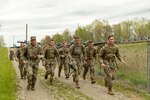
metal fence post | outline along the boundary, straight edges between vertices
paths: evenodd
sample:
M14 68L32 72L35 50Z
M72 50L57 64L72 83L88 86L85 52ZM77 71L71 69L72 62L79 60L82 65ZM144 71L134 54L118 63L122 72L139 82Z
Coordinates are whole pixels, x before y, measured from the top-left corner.
M147 72L148 84L148 93L150 93L150 41L147 41Z

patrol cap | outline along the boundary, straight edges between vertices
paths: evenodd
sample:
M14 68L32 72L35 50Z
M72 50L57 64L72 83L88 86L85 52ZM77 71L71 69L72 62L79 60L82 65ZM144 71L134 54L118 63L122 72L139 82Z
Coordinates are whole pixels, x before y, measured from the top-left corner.
M62 44L67 43L67 41L65 39Z
M80 37L77 36L75 39L76 40L80 40Z
M93 43L93 42L94 41L90 40L89 39L88 44Z
M75 39L80 39L79 36L75 35L72 37Z
M31 39L32 40L36 40L36 37L35 36L31 36L30 40Z

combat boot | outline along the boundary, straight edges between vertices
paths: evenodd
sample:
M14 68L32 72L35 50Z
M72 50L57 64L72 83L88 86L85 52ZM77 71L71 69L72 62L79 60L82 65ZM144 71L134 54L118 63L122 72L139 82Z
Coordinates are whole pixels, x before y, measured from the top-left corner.
M29 82L27 86L27 90L30 90L31 88L31 83Z
M80 89L78 88L80 88L79 83L79 81L76 81L76 88Z
M50 84L53 84L53 79L54 78L50 77Z
M59 69L58 73L58 77L61 77L61 70Z
M83 75L83 80L86 80L86 78L84 74Z
M108 94L110 95L114 95L113 90L112 92L112 87L109 87L108 90Z
M49 78L48 77L47 73L46 75L45 73L45 79Z
M23 79L23 75L21 75L21 79Z
M27 78L27 73L28 72L24 71L24 76L23 74L24 80Z
M69 77L69 75L66 75L66 79L70 78Z
M105 87L109 86L108 85L106 78L104 79L105 83Z
M31 88L31 90L35 90L35 83L32 83Z
M60 72L58 73L58 77L61 77Z
M95 79L91 77L91 84L92 84L96 83Z
M75 75L72 75L73 78L73 82L75 82Z
M24 79L22 75L21 78L22 79Z

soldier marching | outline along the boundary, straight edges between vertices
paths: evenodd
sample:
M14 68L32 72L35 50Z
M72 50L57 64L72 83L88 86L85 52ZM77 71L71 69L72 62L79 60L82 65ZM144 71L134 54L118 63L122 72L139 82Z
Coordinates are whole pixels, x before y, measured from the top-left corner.
M49 74L50 76L50 83L52 83L54 78L55 71L56 65L56 58L59 63L59 54L57 48L55 47L55 43L53 39L52 38L49 42L49 45L44 49L44 53L45 65L46 72L45 73L45 79L49 78L48 77Z
M40 55L44 54L42 52L42 51L41 47L37 44L36 39L35 35L34 37L33 35L31 38L31 42L30 40L31 43L26 46L24 54L21 56L21 60L23 60L23 63L26 64L27 64L27 77L28 81L27 90L35 90L35 85L37 80L37 76L39 68Z
M85 56L86 62L83 74L83 79L85 80L86 79L86 75L90 67L90 72L91 84L94 84L95 82L95 71L94 64L95 66L94 61L95 59L96 61L96 50L93 46L93 41L89 41L87 45L88 45L85 50L86 52L86 58Z
M121 58L118 47L114 44L115 40L114 41L114 36L112 35L111 34L108 38L107 44L105 46L104 45L100 51L98 56L99 58L100 63L103 68L104 72L105 72L106 76L104 80L105 80L105 86L108 87L108 94L113 95L114 95L113 91L112 90L113 85L112 82L115 78L115 73L118 66L117 67L116 60L116 56L120 62L124 64L125 64L124 60Z
M68 64L70 60L69 47L68 49L67 44L68 46L67 41L64 41L62 45L63 45L62 48L59 49L60 61L58 72L58 77L62 76L61 75L62 66L63 68L64 66L64 73L67 80L69 77L69 68Z
M21 57L25 52L25 45L22 41L20 44L20 46L16 52L16 59L15 59L18 63L19 61L19 63L18 67L20 71L21 79L26 79L27 69L26 64L23 63L23 59L21 59Z

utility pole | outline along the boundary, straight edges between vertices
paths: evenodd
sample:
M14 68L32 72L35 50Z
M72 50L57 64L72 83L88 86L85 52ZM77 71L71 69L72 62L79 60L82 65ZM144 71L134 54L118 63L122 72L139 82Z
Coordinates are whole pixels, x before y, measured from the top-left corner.
M26 24L26 43L28 40L28 24Z
M15 35L13 35L13 48L15 46L14 42L15 38Z

